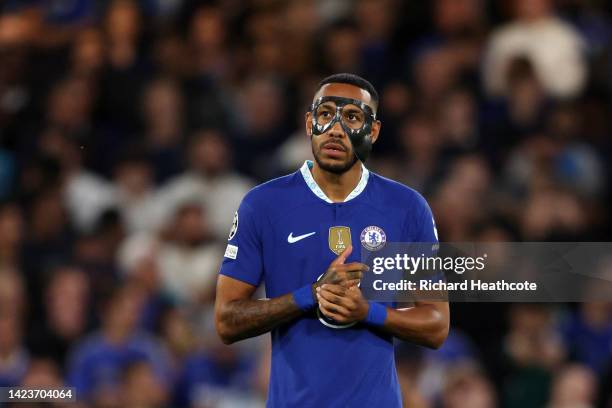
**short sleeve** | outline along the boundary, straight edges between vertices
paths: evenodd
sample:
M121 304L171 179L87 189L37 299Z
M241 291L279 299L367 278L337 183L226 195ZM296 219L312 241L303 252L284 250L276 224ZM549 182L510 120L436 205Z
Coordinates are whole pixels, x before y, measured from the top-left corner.
M438 235L433 215L431 210L425 199L420 194L414 202L414 205L406 219L402 239L405 242L422 242L429 243L438 242Z
M260 221L258 215L250 204L243 200L238 210L235 214L228 239L228 244L224 256L220 271L221 274L234 278L255 286L259 285L261 281L263 273L263 268Z
M433 214L429 206L426 201L422 198L422 207L420 219L418 222L421 226L417 230L417 239L414 240L417 242L438 242L438 235Z

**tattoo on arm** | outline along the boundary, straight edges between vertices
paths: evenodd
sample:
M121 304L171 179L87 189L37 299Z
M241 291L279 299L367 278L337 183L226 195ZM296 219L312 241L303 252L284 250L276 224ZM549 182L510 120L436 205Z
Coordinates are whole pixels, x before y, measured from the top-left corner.
M272 299L238 299L227 302L222 308L220 316L222 324L226 329L226 338L229 342L233 342L262 334L271 330L277 326L293 319L299 316L303 313L295 302L291 293Z

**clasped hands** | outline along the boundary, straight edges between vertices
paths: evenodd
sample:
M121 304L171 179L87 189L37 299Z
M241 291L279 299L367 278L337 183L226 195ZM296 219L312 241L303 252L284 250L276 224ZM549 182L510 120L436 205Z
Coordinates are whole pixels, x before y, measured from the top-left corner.
M330 265L326 272L323 275L313 286L313 294L318 302L320 311L327 317L339 323L346 324L363 320L367 317L369 308L369 303L364 297L358 285L362 277L363 273L369 270L368 266L359 262L344 263L352 251L352 247L350 244Z

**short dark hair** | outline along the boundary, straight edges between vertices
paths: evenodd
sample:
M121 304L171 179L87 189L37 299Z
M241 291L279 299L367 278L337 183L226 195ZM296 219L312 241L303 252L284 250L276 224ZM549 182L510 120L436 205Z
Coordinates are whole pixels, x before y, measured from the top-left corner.
M375 88L370 82L363 78L355 74L347 73L339 73L327 77L320 81L316 90L317 93L324 85L332 83L350 84L365 90L370 94L372 101L374 105L374 109L377 109L379 101L379 96Z

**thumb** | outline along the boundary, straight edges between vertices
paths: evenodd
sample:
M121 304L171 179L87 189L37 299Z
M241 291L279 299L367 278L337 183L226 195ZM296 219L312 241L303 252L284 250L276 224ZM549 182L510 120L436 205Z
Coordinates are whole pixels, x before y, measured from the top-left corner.
M334 265L344 264L349 255L351 254L352 250L352 244L349 244L346 248L332 263Z

